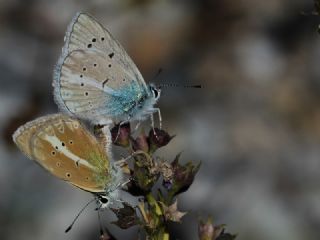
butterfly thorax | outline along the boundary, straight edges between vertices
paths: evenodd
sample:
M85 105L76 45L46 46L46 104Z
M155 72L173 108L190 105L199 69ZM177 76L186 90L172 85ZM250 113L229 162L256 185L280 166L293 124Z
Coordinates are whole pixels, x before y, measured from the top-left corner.
M153 112L153 105L158 101L159 96L155 97L153 90L152 92L153 87L150 86L145 89L141 90L140 86L134 83L128 86L123 89L119 89L117 95L113 96L114 100L112 115L114 116L113 119L115 122L119 122L129 120L142 120L144 119Z

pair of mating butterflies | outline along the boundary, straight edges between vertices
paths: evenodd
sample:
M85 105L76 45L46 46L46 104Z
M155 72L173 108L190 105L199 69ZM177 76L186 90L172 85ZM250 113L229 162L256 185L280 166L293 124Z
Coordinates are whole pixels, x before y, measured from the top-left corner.
M55 176L66 181L84 190L95 194L102 207L106 207L111 200L116 200L115 191L119 186L121 181L117 170L110 161L111 155L107 150L111 142L106 143L106 149L85 127L78 119L89 120L91 123L109 125L114 122L125 122L133 120L142 120L149 115L153 121L152 113L158 112L161 121L160 110L153 107L160 96L160 90L151 84L147 85L137 67L122 47L103 26L90 16L84 13L78 13L72 21L65 36L65 44L55 70L53 83L55 100L59 108L64 114L57 114L45 116L29 122L17 129L13 136L13 140L22 151L30 158L34 160Z

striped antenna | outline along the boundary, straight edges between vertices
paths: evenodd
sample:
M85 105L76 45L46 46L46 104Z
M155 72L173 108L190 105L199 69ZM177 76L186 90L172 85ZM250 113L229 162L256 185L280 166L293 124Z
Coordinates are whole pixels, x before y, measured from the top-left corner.
M156 85L160 88L173 87L177 87L192 88L202 88L202 85L198 84L200 85L181 85L173 83L168 83L166 84L162 84Z

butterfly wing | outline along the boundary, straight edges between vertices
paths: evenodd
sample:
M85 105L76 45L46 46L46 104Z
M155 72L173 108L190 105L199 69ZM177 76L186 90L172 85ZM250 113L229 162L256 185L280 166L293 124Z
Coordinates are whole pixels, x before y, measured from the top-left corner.
M148 89L139 70L120 44L112 36L107 30L92 17L84 13L78 13L70 25L68 29L62 55L60 58L56 68L53 82L55 99L60 109L83 118L92 119L92 115L100 115L109 116L122 115L115 110L119 110L125 108L131 108L130 104L138 99L143 95L147 94Z
M38 118L35 120L31 122L29 122L18 128L13 135L13 139L20 149L28 158L32 159L32 150L30 144L30 140L32 137L43 124L47 122L51 119L59 118L61 114L53 114L55 115L46 116Z
M77 120L58 114L37 119L24 125L17 130L13 137L15 142L21 150L47 170L55 176L68 182L84 190L92 192L104 192L107 185L111 180L109 159L105 153L103 147L87 129Z
M130 109L139 97L144 96L140 89L133 79L130 79L128 75L124 72L119 64L115 64L110 67L110 60L106 59L102 53L98 52L83 50L76 50L72 52L65 58L61 68L59 94L60 95L65 107L72 113L76 114L78 117L87 118L87 116L93 117L97 117L102 114L107 117L118 116L124 114L126 109ZM119 82L126 82L127 80L128 84L120 87ZM107 73L105 68L109 68Z

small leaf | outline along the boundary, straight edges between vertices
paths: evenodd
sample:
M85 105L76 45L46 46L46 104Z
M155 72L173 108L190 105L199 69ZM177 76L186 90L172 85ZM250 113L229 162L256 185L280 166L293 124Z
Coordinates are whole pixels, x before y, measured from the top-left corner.
M236 235L234 235L227 233L223 232L225 231L225 225L213 225L212 218L210 217L206 220L200 220L198 224L198 229L199 239L202 240L232 240L236 238Z
M179 158L181 154L179 154L171 164L172 165L173 173L172 187L169 192L169 193L172 199L175 195L177 195L188 190L189 186L190 187L194 180L194 178L198 171L200 167L201 163L194 165L191 161L184 165L179 164Z
M136 213L135 209L130 205L127 203L126 202L122 203L124 207L118 209L114 208L110 208L116 215L118 219L117 221L111 222L116 225L122 229L126 229L138 224L139 224L139 220Z
M130 136L131 132L130 123L125 123L120 126L120 124L115 125L111 130L112 142L116 145L124 147L128 147L130 144Z
M223 225L218 226L214 226L211 217L210 217L206 220L200 220L198 224L198 232L200 240L215 240L217 236L221 233L223 229Z
M181 222L181 218L188 213L184 212L182 212L178 211L177 203L177 199L172 205L168 206L167 207L164 203L160 202L162 206L164 216L167 221L177 222Z

